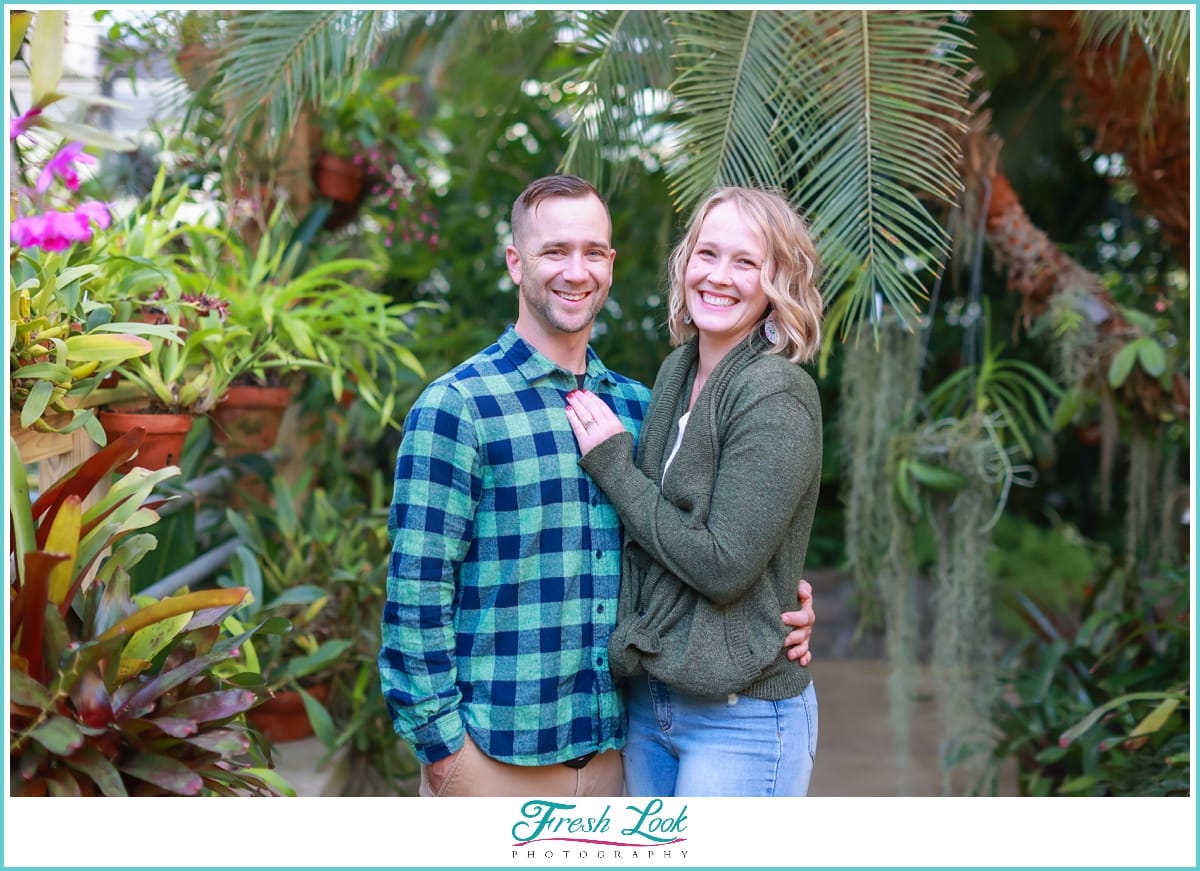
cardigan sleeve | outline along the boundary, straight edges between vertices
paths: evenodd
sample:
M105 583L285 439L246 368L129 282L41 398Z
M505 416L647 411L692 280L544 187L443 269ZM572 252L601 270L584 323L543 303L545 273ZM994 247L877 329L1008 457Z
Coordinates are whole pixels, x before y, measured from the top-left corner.
M805 403L819 401L814 397L804 400L792 392L778 391L737 409L724 430L706 518L698 523L695 503L685 494L672 501L664 496L660 487L633 463L629 434L619 434L598 445L581 460L581 464L614 503L628 534L674 575L717 604L727 604L740 598L761 576L784 540L799 504L820 479L821 434L819 410L811 410ZM674 460L669 476L689 460L682 448ZM691 426L706 425L696 419Z

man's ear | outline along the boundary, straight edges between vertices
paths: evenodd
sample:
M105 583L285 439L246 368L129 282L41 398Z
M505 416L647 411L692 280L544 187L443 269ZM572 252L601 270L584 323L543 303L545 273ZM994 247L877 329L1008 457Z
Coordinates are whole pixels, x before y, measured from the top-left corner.
M520 254L514 246L508 245L505 250L506 265L510 276L515 285L519 287L521 283L522 273L522 266Z

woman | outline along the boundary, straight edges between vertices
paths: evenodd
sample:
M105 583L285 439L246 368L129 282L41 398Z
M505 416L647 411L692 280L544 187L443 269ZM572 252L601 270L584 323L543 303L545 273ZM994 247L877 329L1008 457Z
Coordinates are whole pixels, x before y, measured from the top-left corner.
M819 348L822 302L817 286L817 255L807 227L782 196L768 191L731 187L715 191L700 207L670 259L669 330L675 346L657 375L635 465L631 437L602 399L584 390L568 394L567 416L583 453L581 464L616 506L626 532L617 626L608 646L613 673L629 679L629 736L623 757L628 795L805 795L810 780L817 735L817 701L809 672L787 659L779 613L795 596L795 578L800 578L817 500L821 463L821 412L816 384L797 363L811 361Z

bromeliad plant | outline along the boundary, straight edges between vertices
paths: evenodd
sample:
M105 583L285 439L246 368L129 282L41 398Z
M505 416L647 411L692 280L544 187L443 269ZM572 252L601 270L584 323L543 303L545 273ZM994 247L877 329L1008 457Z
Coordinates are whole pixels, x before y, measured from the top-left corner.
M134 533L158 520L153 505L145 504L156 484L178 472L174 467L151 473L138 468L118 480L91 508L82 507L96 485L136 451L145 433L140 428L123 436L77 467L32 502L19 455L10 437L12 546L10 552L10 769L14 795L127 795L274 794L291 789L275 774L255 762L269 761L256 733L244 726L242 717L265 693L260 676L233 672L228 667L258 628L232 635L222 629L227 615L247 598L246 589L222 589L188 593L157 601L131 596L128 569L157 544L152 534Z

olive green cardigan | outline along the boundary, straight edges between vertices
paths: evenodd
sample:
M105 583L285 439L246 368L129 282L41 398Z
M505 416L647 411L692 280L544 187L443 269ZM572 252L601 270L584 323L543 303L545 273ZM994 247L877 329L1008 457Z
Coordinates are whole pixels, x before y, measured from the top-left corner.
M581 464L615 504L626 531L616 629L610 639L609 652L613 673L627 678L645 671L678 690L713 698L736 692L768 700L796 696L809 685L809 671L788 660L782 643L789 629L781 621L781 612L794 609L818 495L822 453L821 409L816 385L801 367L770 353L757 331L719 362L697 398L680 446L664 480L661 469L675 442L678 418L686 411L699 353L696 339L670 353L658 373L634 465L631 434L621 433L602 442L581 459Z

